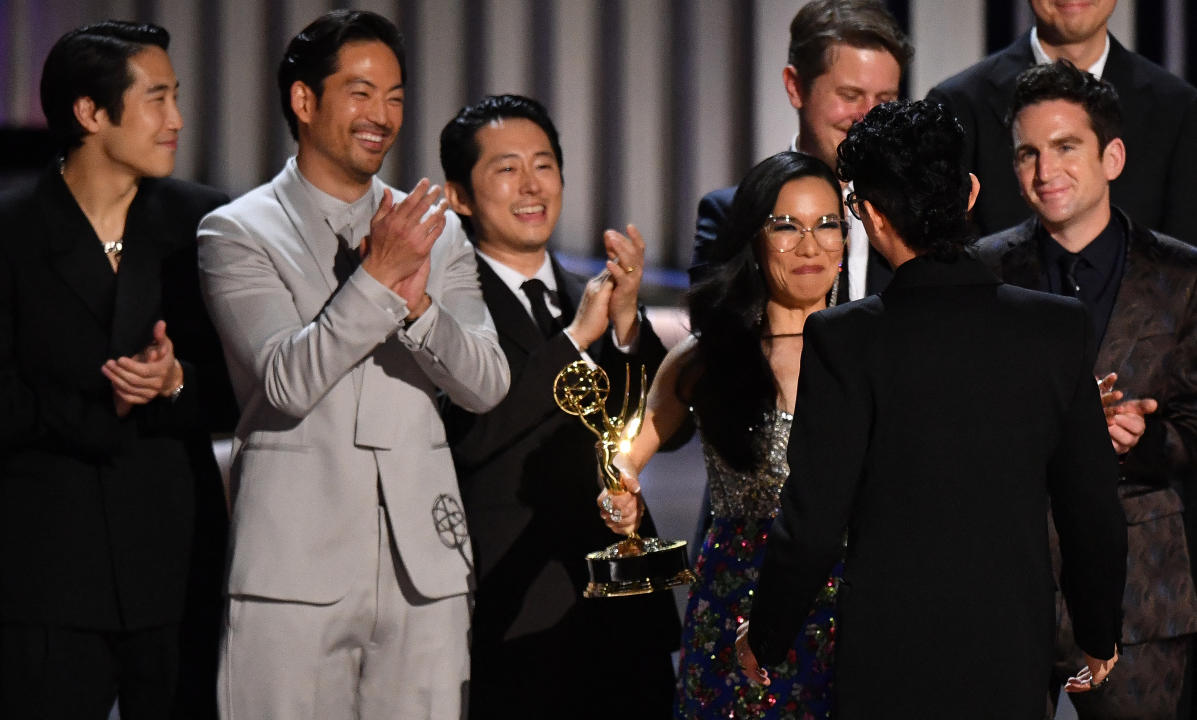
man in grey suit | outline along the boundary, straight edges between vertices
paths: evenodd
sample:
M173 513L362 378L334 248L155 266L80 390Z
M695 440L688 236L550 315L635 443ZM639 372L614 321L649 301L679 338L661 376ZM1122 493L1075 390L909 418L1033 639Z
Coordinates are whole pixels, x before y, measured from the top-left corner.
M200 227L200 268L205 296L220 334L243 415L233 445L228 619L222 644L219 701L225 718L459 718L468 677L467 632L471 556L449 449L436 408L437 393L474 412L487 412L509 388L509 370L480 292L474 255L460 225L425 179L406 197L374 177L402 122L404 72L402 38L390 21L370 12L339 10L320 17L291 41L279 70L279 90L298 153L273 180L205 218Z

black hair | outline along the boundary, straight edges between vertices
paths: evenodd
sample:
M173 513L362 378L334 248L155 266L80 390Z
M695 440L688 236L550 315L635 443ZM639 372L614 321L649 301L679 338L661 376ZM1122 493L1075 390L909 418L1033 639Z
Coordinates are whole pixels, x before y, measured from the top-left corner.
M81 97L89 97L98 109L104 109L112 123L119 126L123 110L123 95L135 80L129 66L129 59L152 45L167 51L170 38L166 30L155 24L109 20L78 28L65 34L54 44L45 61L40 86L40 99L49 130L60 151L65 152L80 146L87 133L74 115L74 102Z
M826 72L831 61L830 52L835 45L844 44L852 47L884 50L894 57L901 69L905 69L913 56L913 47L881 0L813 0L798 10L791 23L788 63L795 68L804 89L809 89L811 83Z
M338 53L343 46L351 42L374 41L382 42L393 52L400 66L401 81L406 82L405 54L403 37L396 26L389 20L375 12L347 9L329 11L311 23L290 41L278 70L278 85L283 113L293 138L298 140L298 120L291 106L291 87L296 82L302 82L313 90L318 102L322 95L324 80L337 71Z
M1085 71L1078 69L1067 59L1060 59L1052 63L1036 65L1024 71L1018 76L1009 114L1005 117L1008 130L1020 111L1030 105L1055 100L1063 100L1077 104L1085 110L1091 127L1097 137L1099 155L1114 138L1120 137L1122 118L1117 91L1111 84Z
M852 182L858 198L867 200L887 218L906 245L918 255L927 255L944 260L954 259L971 240L967 219L971 182L963 160L963 129L954 116L939 104L925 101L883 103L875 107L859 122L853 125L838 149L838 173L842 180Z
M692 287L688 295L691 328L698 339L696 358L684 377L695 377L691 397L685 400L693 406L705 438L731 467L745 472L753 468L755 461L751 431L775 405L779 389L761 346L762 334L768 331L765 306L769 296L761 252L760 231L774 207L782 187L792 180L808 177L820 178L831 187L843 213L840 185L828 165L806 153L787 151L773 155L752 168L739 184L726 219L716 237L711 252L708 275Z
M521 95L504 94L487 96L475 104L463 107L452 120L447 123L440 135L440 160L446 181L459 184L472 197L471 172L478 160L481 151L475 137L480 129L495 120L509 118L522 118L532 121L546 133L560 169L563 169L563 156L557 131L545 108L536 100Z

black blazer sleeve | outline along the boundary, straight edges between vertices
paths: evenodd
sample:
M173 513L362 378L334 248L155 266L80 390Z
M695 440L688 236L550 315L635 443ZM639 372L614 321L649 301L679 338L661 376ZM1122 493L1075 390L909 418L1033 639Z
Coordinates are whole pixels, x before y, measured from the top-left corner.
M820 313L806 318L801 372L788 454L791 472L781 492L781 508L772 526L751 614L749 642L759 662L773 665L783 660L798 633L818 593L841 555L842 540L862 475L873 405L868 384L858 365L861 355L836 346Z
M1062 561L1061 584L1073 622L1077 644L1089 655L1102 659L1111 658L1121 631L1121 606L1125 583L1127 546L1125 518L1117 494L1118 472L1092 375L1093 355L1092 350L1076 358L1076 384L1061 426L1062 435L1048 466L1048 485L1053 516L1059 536ZM1094 346L1091 324L1086 314L1079 312L1078 317L1090 348Z
M1181 126L1175 142L1168 153L1170 161L1168 175L1164 187L1165 198L1163 219L1158 230L1197 247L1197 217L1192 208L1192 193L1197 184L1197 92L1193 92L1190 86L1185 87L1189 91L1178 104L1168 111L1181 114Z
M177 358L184 370L184 389L175 402L150 403L143 408L143 422L148 430L201 429L209 433L231 433L238 419L238 410L225 364L220 341L203 303L199 282L195 229L202 216L229 201L221 192L189 184L189 190L179 193L173 204L179 217L186 219L179 233L190 241L167 251L162 262L162 315Z
M735 186L712 191L699 200L692 260L689 272L691 285L705 276L706 268L719 230L727 216L736 188Z

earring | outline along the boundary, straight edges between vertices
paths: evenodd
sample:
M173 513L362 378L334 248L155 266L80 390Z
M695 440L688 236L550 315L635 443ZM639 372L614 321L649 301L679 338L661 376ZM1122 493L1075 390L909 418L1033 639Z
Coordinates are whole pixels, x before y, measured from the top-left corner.
M838 297L839 276L837 275L836 279L832 286L827 304L829 308L836 305Z

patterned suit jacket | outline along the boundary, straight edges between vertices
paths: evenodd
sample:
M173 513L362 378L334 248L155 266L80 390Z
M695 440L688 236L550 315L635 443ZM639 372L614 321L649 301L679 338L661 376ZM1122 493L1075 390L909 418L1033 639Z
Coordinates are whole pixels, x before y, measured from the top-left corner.
M1128 553L1123 635L1125 645L1197 632L1197 595L1194 591L1184 524L1182 494L1196 492L1194 460L1197 455L1197 250L1133 222L1115 207L1115 215L1129 228L1125 268L1111 317L1096 359L1095 376L1117 372L1117 385L1128 398L1153 397L1161 404L1157 412L1147 417L1147 429L1138 444L1123 458L1119 492L1128 525ZM979 241L978 252L983 260L1008 283L1035 289L1046 289L1034 236L1038 220L1033 219Z

